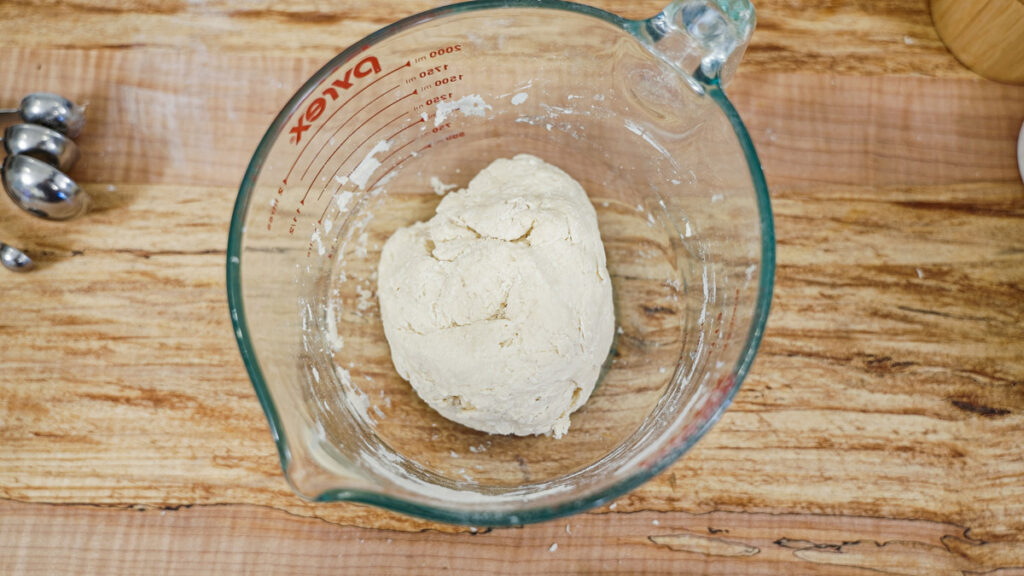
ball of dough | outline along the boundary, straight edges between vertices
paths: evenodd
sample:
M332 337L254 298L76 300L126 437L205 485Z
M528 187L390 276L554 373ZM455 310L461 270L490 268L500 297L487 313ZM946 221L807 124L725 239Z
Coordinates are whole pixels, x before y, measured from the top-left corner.
M431 219L395 231L383 248L378 275L378 292L383 325L395 367L426 403L448 419L478 430L500 434L562 436L570 426L569 415L588 401L612 342L615 327L612 290L595 211L582 187L566 173L534 156L522 154L510 159L497 159L473 178L468 188L446 195Z

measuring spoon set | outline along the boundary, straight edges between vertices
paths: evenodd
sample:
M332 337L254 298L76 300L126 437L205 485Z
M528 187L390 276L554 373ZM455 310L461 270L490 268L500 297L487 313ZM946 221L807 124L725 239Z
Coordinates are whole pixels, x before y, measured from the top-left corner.
M88 207L89 197L65 172L69 171L79 159L79 149L72 139L79 135L84 124L84 111L62 96L50 93L33 93L22 99L18 108L0 110L0 118L17 115L23 123L8 126L3 133L2 142L7 155L0 167L0 179L7 194L18 207L38 217L53 220L67 220L83 214ZM0 264L12 271L25 271L32 268L34 262L20 250L0 242Z

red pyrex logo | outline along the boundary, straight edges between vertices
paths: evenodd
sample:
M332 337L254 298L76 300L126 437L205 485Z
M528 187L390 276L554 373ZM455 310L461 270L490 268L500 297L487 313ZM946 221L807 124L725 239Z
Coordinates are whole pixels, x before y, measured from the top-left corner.
M354 78L362 78L381 72L381 67L377 58L369 55L347 70L342 78L333 81L327 88L322 91L322 96L313 99L306 107L303 114L298 116L297 123L289 131L293 136L291 140L292 144L298 144L301 140L303 133L311 127L311 123L316 121L323 113L327 106L326 97L330 97L332 102L337 100L340 96L338 89L347 90L353 86L350 80Z

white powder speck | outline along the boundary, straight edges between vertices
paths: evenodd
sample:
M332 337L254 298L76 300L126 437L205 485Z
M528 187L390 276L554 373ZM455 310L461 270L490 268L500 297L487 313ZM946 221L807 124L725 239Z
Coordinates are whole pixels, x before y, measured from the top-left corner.
M513 105L517 106L525 102L528 98L528 94L524 92L521 92L516 94L512 97L510 101Z
M326 253L326 249L323 243L320 233L318 228L314 230L311 239L317 246L318 255L322 256Z
M336 366L335 371L339 378L343 392L343 398L353 414L357 417L361 417L368 421L372 421L369 417L368 411L370 406L367 396L357 387L353 384L350 372L339 366Z
M438 177L434 176L430 178L430 184L433 189L434 193L440 196L444 196L448 191L457 187L455 184L446 184L441 181Z
M368 235L366 232L362 232L356 241L355 255L360 258L367 258L367 249Z
M565 532L569 535L572 535L571 529L569 524L566 524L565 528Z
M435 127L440 126L449 115L456 111L460 111L463 115L484 117L485 111L493 108L485 103L481 96L477 94L472 95L468 95L455 101L443 101L438 103L434 121Z
M453 458L459 458L459 454L457 453L453 450L450 451L450 456Z
M311 366L312 374L313 372L314 379L316 382L320 382L320 377L319 372L315 366Z
M686 222L685 225L684 233L684 237L687 238L691 237L693 234L691 227L689 222Z
M911 37L907 35L903 36L903 41L905 45L912 45L916 43L916 41Z
M615 510L617 507L617 501L616 503L612 503L609 507L609 510Z
M548 113L548 117L554 117L563 114L571 114L575 113L575 109L570 107L553 106L545 104L541 104L542 108Z
M659 374L663 374L667 372L667 368L663 367L659 367L659 371L658 369Z
M558 547L558 545L557 543L553 543L549 548L549 552L553 552L557 551Z
M329 299L326 312L327 336L328 344L333 352L336 352L343 348L344 344L343 338L339 335L337 327L335 307L335 300Z
M616 333L620 335L621 335L625 332L624 331L621 325L616 328Z
M716 194L714 194L711 198L711 203L716 203L720 202L724 199L724 195L720 193Z
M357 285L356 291L358 295L357 300L357 306L356 304L357 311L362 312L369 308L373 305L373 291Z
M661 525L660 524L659 520L655 519L656 520L652 520L652 525L659 526L657 525Z
M365 189L369 179L376 170L381 166L381 162L377 160L374 156L382 152L388 151L391 147L390 141L384 140L380 140L374 146L349 176L352 182L356 183L360 189Z
M923 269L917 268L916 271L918 278L922 279L924 278L924 274L922 270Z
M344 212L346 209L349 203L354 196L353 192L349 191L345 191L338 195L335 199L336 204L340 212Z

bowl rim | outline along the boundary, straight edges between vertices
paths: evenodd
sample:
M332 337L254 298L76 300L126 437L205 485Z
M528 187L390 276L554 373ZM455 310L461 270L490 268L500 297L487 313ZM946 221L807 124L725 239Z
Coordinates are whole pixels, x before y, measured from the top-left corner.
M318 502L346 501L367 504L433 521L475 526L510 526L545 521L577 513L609 502L631 491L666 469L692 447L719 420L734 398L751 367L764 334L774 287L775 263L775 236L769 192L757 153L745 126L716 78L708 78L697 73L697 78L708 96L719 106L735 132L748 165L757 200L761 238L761 253L757 298L750 328L740 357L733 368L731 382L721 401L698 427L682 442L661 453L652 464L599 491L552 506L538 506L513 512L477 510L473 511L426 505L378 492L350 489L328 489L311 499ZM558 0L475 0L435 8L401 19L359 40L330 60L305 82L276 116L259 143L245 171L232 213L226 256L226 281L228 304L237 345L274 440L285 479L300 496L306 497L292 484L289 465L294 461L278 410L271 397L257 359L246 320L241 284L241 261L243 230L252 192L267 157L281 132L302 103L324 79L372 45L419 24L450 15L499 8L533 8L561 10L598 18L636 37L638 28L647 20L631 20L591 6Z

